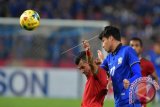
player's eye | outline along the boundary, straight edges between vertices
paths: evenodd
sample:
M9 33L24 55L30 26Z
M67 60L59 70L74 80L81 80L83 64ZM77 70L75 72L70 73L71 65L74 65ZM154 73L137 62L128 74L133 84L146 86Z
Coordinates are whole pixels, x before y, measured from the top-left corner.
M129 46L133 47L135 45L132 44Z
M104 39L102 39L102 42L104 42Z
M82 66L81 69L84 69L86 67Z
M77 68L79 69L80 70L81 70L85 68L86 67L82 66Z

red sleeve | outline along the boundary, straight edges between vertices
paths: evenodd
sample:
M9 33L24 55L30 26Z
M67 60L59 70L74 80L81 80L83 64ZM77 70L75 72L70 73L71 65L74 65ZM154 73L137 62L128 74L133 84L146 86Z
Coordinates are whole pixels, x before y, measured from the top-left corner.
M153 65L149 60L147 65L148 67L148 71L151 75L155 70L154 65Z
M108 77L106 72L103 68L99 67L98 66L98 70L96 74L95 75L99 82L105 87L107 86L108 82Z

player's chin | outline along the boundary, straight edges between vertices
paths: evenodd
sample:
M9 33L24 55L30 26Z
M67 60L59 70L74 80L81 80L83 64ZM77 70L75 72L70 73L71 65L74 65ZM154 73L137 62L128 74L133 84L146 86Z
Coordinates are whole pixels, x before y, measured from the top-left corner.
M106 47L104 47L104 50L109 53L110 51L111 50Z
M106 48L103 48L107 53L108 51Z
M108 49L104 50L109 53L112 51Z

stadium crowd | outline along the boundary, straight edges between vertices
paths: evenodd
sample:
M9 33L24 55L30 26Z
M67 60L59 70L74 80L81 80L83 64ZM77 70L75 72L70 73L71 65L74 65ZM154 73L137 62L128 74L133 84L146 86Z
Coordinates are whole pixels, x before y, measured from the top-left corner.
M160 1L158 0L66 0L13 0L0 0L0 17L19 17L23 11L27 9L31 9L35 10L39 13L41 18L58 19L70 19L91 20L106 20L111 22L111 24L120 27L122 32L121 33L128 38L130 38L134 36L138 36L139 37L144 38L144 40L149 40L152 35L156 35L159 39L160 37L160 5ZM72 42L64 41L66 42L63 47L58 47L59 45L54 45L54 49L51 48L53 44L55 44L55 37L54 40L51 39L48 43L47 50L48 48L47 53L53 53L53 51L54 51L54 57L50 57L52 56L51 54L47 54L44 59L51 59L55 61L53 62L59 61L59 53L56 53L54 50L55 49L66 49L67 45L66 44L69 44L69 47L74 45L69 43L74 42L74 44L78 43L78 39L77 42L70 41ZM1 36L0 43L0 59L4 59L9 57L8 52L9 54L9 50L12 45L12 37L5 37ZM63 42L59 42L56 44L58 44ZM20 49L24 49L22 48L17 48ZM3 61L0 62L3 63Z
M27 9L33 9L37 11L40 14L41 18L60 19L72 19L93 20L107 20L123 29L122 29L124 34L127 35L133 36L140 35L150 36L155 31L159 33L157 30L159 28L160 22L160 1L158 0L105 0L66 0L54 0L4 0L0 0L0 6L1 4L0 12L0 16L3 17L19 17L22 12Z

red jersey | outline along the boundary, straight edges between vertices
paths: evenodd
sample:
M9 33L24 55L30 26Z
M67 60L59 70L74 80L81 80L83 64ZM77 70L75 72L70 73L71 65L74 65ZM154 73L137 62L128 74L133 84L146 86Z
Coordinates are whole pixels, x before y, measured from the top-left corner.
M142 76L147 76L152 74L155 70L153 64L148 60L143 58L140 60L140 64L142 71L141 69Z
M143 57L140 61L140 65L142 70L141 71L143 77L145 77L149 75L150 75L155 71L154 66L150 61L144 58ZM142 104L142 107L146 107L147 105L146 104ZM140 90L143 92L139 92L144 94L145 92L144 90ZM147 91L147 88L146 89ZM146 92L146 93L147 93L148 92Z
M85 86L82 102L81 107L102 107L103 105L104 99L107 92L106 88L108 81L107 75L105 71L101 68L99 66L97 74L94 75L92 74L87 77L87 81Z

